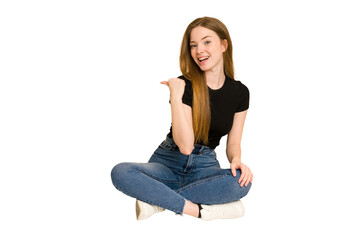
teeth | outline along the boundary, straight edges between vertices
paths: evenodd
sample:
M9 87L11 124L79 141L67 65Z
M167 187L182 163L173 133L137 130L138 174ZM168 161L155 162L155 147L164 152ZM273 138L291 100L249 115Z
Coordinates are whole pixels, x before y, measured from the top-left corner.
M199 58L199 61L202 61L209 58L210 57L202 57L204 58Z

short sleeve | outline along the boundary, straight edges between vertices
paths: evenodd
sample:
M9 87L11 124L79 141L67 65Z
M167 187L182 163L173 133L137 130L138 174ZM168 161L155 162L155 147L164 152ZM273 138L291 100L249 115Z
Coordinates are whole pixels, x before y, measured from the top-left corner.
M237 83L239 83L238 85L239 97L239 101L238 105L236 109L236 112L241 112L247 110L249 107L249 101L250 95L249 90L245 85L240 82Z
M182 100L183 103L191 107L192 107L193 97L192 83L183 76L179 76L178 78L183 79L185 82L186 83L184 92Z
M192 89L192 83L183 76L179 76L178 78L183 79L185 82L186 83L183 96L182 98L182 102L187 105L191 107L192 107L193 92ZM170 100L169 98L169 103L171 104Z

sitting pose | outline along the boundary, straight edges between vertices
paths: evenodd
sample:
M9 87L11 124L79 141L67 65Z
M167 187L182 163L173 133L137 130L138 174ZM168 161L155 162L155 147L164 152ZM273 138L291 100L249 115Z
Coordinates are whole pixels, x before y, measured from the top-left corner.
M244 208L240 200L248 193L253 179L253 175L249 168L241 161L241 141L244 123L249 105L249 89L239 81L234 80L234 71L232 55L232 42L228 31L225 25L218 19L207 17L197 19L190 23L183 36L180 57L180 67L183 75L160 83L169 86L172 124L165 140L157 148L147 163L136 163L124 162L117 165L112 169L111 176L114 186L120 191L136 199L136 211L137 219L144 219L149 217L154 213L167 209L181 215L186 214L206 220L241 217L244 213ZM219 144L221 137L227 135L226 155L230 163L230 169L221 169L214 150Z

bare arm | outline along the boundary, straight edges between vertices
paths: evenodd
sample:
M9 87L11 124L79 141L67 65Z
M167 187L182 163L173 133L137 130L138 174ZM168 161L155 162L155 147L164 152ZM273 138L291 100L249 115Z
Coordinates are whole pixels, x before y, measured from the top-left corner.
M194 136L192 122L192 108L187 105L182 103L182 98L184 93L185 85L184 80L176 78L172 78L167 81L160 82L169 87L170 91L170 97L172 120L172 133L174 140L176 144L179 148L181 153L188 155L192 152L194 145Z
M235 114L232 128L228 135L226 151L227 156L230 163L230 168L234 177L236 176L236 169L240 169L241 175L239 181L241 188L244 184L246 186L253 181L253 175L250 169L246 165L242 163L241 158L241 141L243 130L245 120L247 111L242 111L244 112L239 112Z
M242 111L244 112L239 112L234 115L234 119L232 128L228 135L226 151L227 156L230 163L234 161L238 161L241 162L241 142L244 124L247 113L247 111Z
M172 124L172 132L174 140L180 150L182 154L188 155L192 152L194 145L194 136L192 122L192 108L185 104L183 104L181 99L171 99L170 102L171 102Z

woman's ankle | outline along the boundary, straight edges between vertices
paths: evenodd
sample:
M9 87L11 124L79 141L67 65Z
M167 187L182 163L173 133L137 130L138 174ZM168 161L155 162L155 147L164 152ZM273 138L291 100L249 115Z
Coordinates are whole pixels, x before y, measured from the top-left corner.
M189 215L197 218L199 217L199 206L196 204L186 200L185 202L184 211L183 209L183 214Z

